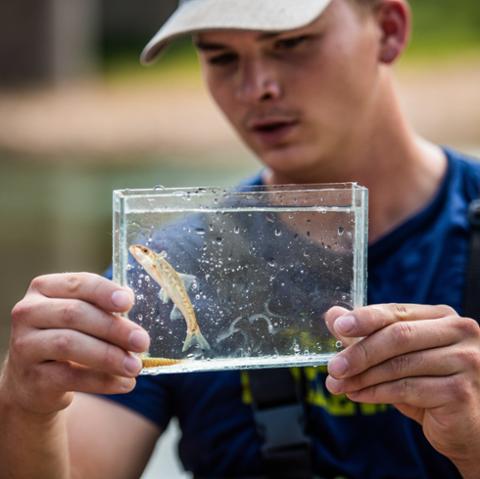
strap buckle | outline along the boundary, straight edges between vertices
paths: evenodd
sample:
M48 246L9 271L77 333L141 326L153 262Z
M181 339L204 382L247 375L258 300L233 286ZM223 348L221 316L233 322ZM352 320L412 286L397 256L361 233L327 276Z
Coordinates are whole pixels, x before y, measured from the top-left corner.
M469 205L468 212L468 219L470 223L473 228L480 228L480 199L476 199L472 201L471 201Z
M310 440L304 431L304 413L302 404L290 404L264 409L253 408L258 431L264 439L264 443L262 449L265 453L288 446L306 446L310 444Z

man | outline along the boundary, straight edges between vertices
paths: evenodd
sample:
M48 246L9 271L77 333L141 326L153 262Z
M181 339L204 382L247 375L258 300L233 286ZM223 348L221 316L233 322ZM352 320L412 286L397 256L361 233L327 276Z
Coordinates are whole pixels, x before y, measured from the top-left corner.
M390 66L404 49L411 23L407 0L186 0L146 48L142 60L150 62L173 36L193 32L206 82L212 96L241 137L266 166L261 178L264 184L356 181L370 189L369 305L350 312L337 306L325 315L329 329L349 346L330 361L327 374L308 368L307 425L313 441L313 467L318 477L378 478L480 477L480 329L475 321L461 316L469 231L466 215L469 202L479 194L480 168L457 153L428 143L413 133L398 104ZM132 390L141 364L129 351L140 352L149 348L146 332L116 314L132 307L132 294L103 278L84 273L41 276L33 280L25 297L13 308L10 350L0 379L0 478L138 478L159 435L172 415L178 415L183 434L179 450L184 464L199 477L253 477L262 475L260 445L250 406L244 402L239 371L141 378L132 394L114 396L120 404L84 393L126 393Z

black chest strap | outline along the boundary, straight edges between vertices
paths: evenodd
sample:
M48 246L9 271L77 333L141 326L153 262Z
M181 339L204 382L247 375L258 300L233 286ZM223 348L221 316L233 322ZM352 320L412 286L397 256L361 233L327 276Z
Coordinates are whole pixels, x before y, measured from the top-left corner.
M480 200L476 199L470 203L469 208L468 216L471 229L470 235L469 254L466 275L466 279L464 303L464 312L465 316L477 319L480 319Z
M289 368L280 368L276 369L266 369L252 370L248 372L251 391L254 416L258 431L263 440L262 453L265 470L268 478L287 479L308 479L313 477L311 458L311 439L305 434L304 384L302 371L302 380L296 382Z

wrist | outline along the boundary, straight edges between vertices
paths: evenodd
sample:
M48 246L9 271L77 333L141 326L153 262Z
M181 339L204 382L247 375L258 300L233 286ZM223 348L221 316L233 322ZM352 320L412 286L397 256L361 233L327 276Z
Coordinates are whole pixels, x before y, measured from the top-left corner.
M480 476L480 465L478 459L474 460L470 461L454 462L463 479L478 479Z
M4 422L27 422L35 427L36 425L43 426L55 420L59 411L53 411L40 412L35 410L35 400L32 401L22 401L22 394L20 394L19 382L12 373L12 365L9 365L9 356L7 355L0 370L0 416Z

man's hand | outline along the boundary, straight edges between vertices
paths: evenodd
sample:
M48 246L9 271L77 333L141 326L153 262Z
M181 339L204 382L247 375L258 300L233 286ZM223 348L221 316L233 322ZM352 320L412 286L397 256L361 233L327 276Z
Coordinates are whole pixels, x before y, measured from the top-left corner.
M72 400L74 391L97 393L122 393L130 391L135 386L135 377L141 369L141 361L129 352L143 352L148 348L149 340L146 331L116 313L126 312L132 307L133 293L100 276L88 273L67 273L41 276L33 280L25 296L12 310L12 328L9 351L0 380L0 393L5 401L33 414L47 414L56 412L68 406Z
M351 400L370 403L392 403L401 412L421 424L425 435L434 448L452 460L467 477L480 477L480 471L476 470L480 451L480 326L472 319L461 317L449 306L432 306L409 304L384 304L363 307L350 311L337 307L330 308L325 317L329 330L347 347L331 360L328 367L327 388L334 394L345 393Z

